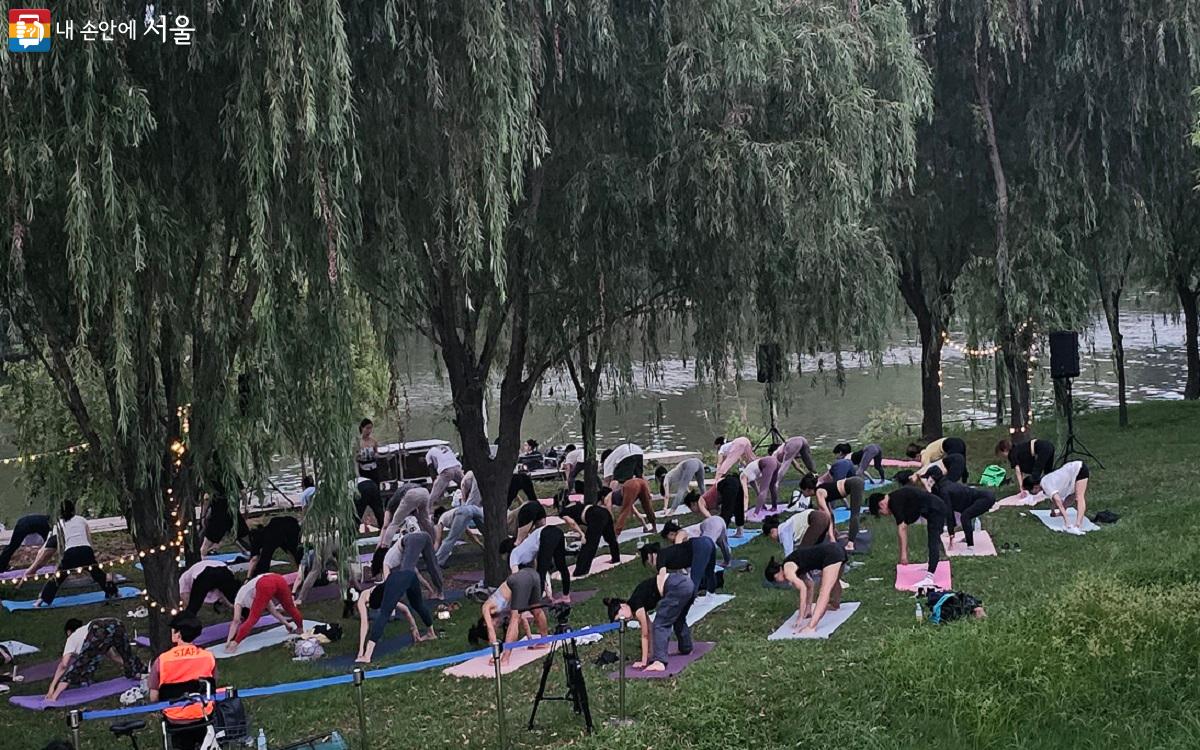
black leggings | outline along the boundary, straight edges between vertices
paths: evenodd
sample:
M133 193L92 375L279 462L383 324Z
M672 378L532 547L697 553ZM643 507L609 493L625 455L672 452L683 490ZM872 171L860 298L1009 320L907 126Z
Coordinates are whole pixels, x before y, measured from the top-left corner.
M931 508L925 516L927 523L926 531L927 536L928 571L931 575L935 572L940 559L941 545L940 535L941 529L946 528L948 523L952 525L954 516L945 506L940 503Z
M300 565L304 556L300 544L301 528L298 519L288 516L281 516L272 519L267 525L254 531L252 553L257 559L254 569L247 574L247 580L270 570L271 561L276 550L283 549Z
M358 496L355 500L355 515L359 523L363 523L364 516L367 509L370 509L375 519L375 525L382 528L384 516L383 504L380 491L377 483L370 479L357 483Z
M231 605L235 601L240 585L231 571L226 566L214 566L203 569L194 580L185 611L193 615L198 614L203 607L205 599L212 590L219 590Z
M536 560L536 569L541 577L544 588L546 578L552 570L558 570L562 579L562 593L569 595L571 590L571 575L566 559L565 539L562 529L556 526L549 526L542 528Z
M19 518L13 529L10 541L3 551L0 551L0 573L6 572L9 568L12 557L28 536L36 534L46 539L50 537L50 530L49 517L45 515L27 515Z
M88 572L95 583L108 594L108 583L106 575L98 565L93 548L89 546L75 546L62 552L57 575L45 584L39 597L42 602L48 605L55 599L59 586L68 576L68 571L75 568L89 566Z
M510 480L507 495L507 505L511 506L518 494L523 492L529 500L536 503L538 499L536 495L532 479L526 473L514 473Z
M745 524L745 501L739 477L735 476L726 476L716 485L720 504L720 516L729 526L733 520L737 528L742 528Z
M958 511L964 535L964 540L967 546L974 546L974 520L988 512L996 502L993 493L980 489L974 489L970 496L970 503ZM954 516L951 512L947 517L948 530L952 541L954 532Z
M584 521L587 527L584 542L576 557L575 577L587 575L590 571L593 560L597 552L599 543L602 539L608 544L611 562L617 565L620 561L620 555L618 537L616 533L612 516L605 508L594 505L588 508L584 514ZM543 530L543 539L546 532Z
M945 480L952 482L961 482L966 483L968 479L968 472L965 459L961 454L948 453L942 458L942 463L945 469Z

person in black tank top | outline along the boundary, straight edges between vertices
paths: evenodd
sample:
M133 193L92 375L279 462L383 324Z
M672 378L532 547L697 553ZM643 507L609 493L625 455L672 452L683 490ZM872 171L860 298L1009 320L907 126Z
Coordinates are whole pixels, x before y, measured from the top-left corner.
M805 547L798 547L780 563L771 557L763 573L768 582L788 583L799 593L799 599L794 632L814 634L822 618L828 610L837 610L840 606L842 586L840 581L842 568L847 559L847 553L835 542L826 542ZM813 584L808 574L817 573L821 576L821 589L814 602Z

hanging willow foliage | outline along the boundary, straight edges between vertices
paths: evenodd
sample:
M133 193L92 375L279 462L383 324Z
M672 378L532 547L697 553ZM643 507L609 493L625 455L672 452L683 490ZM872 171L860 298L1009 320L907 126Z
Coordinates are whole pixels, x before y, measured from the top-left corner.
M5 209L13 241L0 251L5 276L0 301L41 360L88 444L89 469L115 487L139 548L167 540L165 489L190 504L204 487L232 486L229 474L253 482L279 444L281 419L302 417L321 486L306 522L326 528L345 515L352 418L345 400L344 282L339 274L345 247L357 230L346 204L349 184L355 179L349 50L339 2L248 2L234 4L188 3L182 8L198 31L191 48L142 39L90 44L57 39L50 54L0 56L0 82L6 116L0 121ZM176 601L174 561L158 555L145 566L149 595L160 603ZM166 446L183 432L177 408L191 403L188 461L176 469ZM65 1L54 8L58 17L84 19L94 16L94 3ZM78 385L82 371L101 374L103 397L86 399ZM307 380L307 400L295 402L289 390L296 380ZM155 646L166 641L165 622L154 617Z

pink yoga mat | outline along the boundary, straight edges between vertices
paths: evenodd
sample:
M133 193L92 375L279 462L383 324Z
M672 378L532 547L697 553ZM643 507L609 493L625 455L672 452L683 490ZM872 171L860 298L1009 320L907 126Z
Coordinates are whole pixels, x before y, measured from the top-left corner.
M891 459L885 458L881 460L884 466L902 468L921 468L922 464L919 460L903 459Z
M997 552L989 534L984 531L976 531L974 535L974 556L996 556ZM972 556L966 554L965 537L961 531L956 533L950 547L946 549L947 555L951 557L960 556ZM945 539L943 535L943 547L945 547Z
M1027 494L1024 498L1014 495L998 500L989 511L993 512L1002 507L1028 507L1036 505L1044 500L1045 496L1041 494L1035 495L1031 494Z
M81 705L121 694L126 690L139 684L137 681L121 677L81 687L69 689L63 692L57 701L47 702L43 700L44 694L16 696L9 698L12 704L25 708L35 710L43 710Z
M921 563L896 566L896 572L895 589L903 591L914 591L927 572L927 564ZM934 585L941 589L950 589L952 585L950 562L942 559L937 565L934 577Z
M464 678L493 678L495 674L495 668L489 655L484 655L450 667L442 671L445 675ZM524 666L538 661L547 654L549 645L539 649L529 648L521 648L513 649L508 664L502 666L502 674L509 674Z
M711 642L694 642L692 651L686 655L676 654L677 644L673 642L668 655L667 667L665 671L657 672L650 672L626 667L625 676L630 679L661 679L672 678L678 675L689 665L710 652L716 643ZM610 679L617 679L619 675L619 670L614 670L608 674Z
M577 576L572 576L572 581L580 580L606 572L615 567L609 558L603 559L597 559L592 562L590 571L587 575ZM636 555L620 555L621 564L627 563L635 559ZM551 575L553 580L560 580L560 575L556 572Z

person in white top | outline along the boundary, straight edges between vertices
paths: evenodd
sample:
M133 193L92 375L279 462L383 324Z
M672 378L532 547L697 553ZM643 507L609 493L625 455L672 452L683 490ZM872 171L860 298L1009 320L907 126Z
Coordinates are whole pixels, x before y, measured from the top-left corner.
M185 604L184 611L196 616L205 604L216 604L223 600L232 607L239 588L236 578L224 562L213 559L202 559L187 569L181 576L179 580L180 601Z
M585 470L584 457L584 449L578 448L573 444L568 444L565 448L565 454L561 466L566 482L566 486L569 492L573 490L577 475Z
M640 446L631 442L625 442L607 451L602 455L603 465L602 472L604 484L608 484L613 481L622 482L635 477L641 476L644 451Z
M1071 461L1039 478L1035 476L1025 476L1023 480L1023 489L1034 494L1042 493L1050 497L1059 516L1063 518L1064 531L1073 535L1083 535L1082 525L1086 511L1086 494L1090 472L1087 464L1081 461ZM1073 525L1067 515L1065 505L1073 496L1075 503L1076 513Z
M74 501L64 500L60 506L60 516L53 533L54 542L60 555L57 575L44 585L34 606L39 607L49 606L54 600L59 587L73 569L86 568L93 581L104 591L106 599L117 598L118 592L117 587L100 568L96 559L86 518L76 515ZM46 548L50 548L51 542L47 539Z
M714 446L718 448L718 458L719 462L714 484L718 482L739 463L749 464L756 459L752 443L747 437L739 437L727 442L724 436L718 436L714 442Z
M437 507L449 488L451 484L460 485L463 480L462 465L454 451L448 446L435 446L426 453L426 463L430 468L435 478L430 491L430 507Z
M106 658L120 666L126 678L135 679L147 673L146 667L131 647L131 641L121 620L114 618L97 618L85 624L78 619L72 618L65 623L64 631L67 636L61 658L44 697L46 701L56 701L70 685L84 685L94 683L97 670Z
M660 535L670 544L675 545L684 543L689 539L703 536L712 540L717 548L721 551L723 559L722 564L728 566L732 560L732 554L728 539L728 531L726 522L720 516L708 516L703 521L681 529L674 521L668 521L664 526Z

